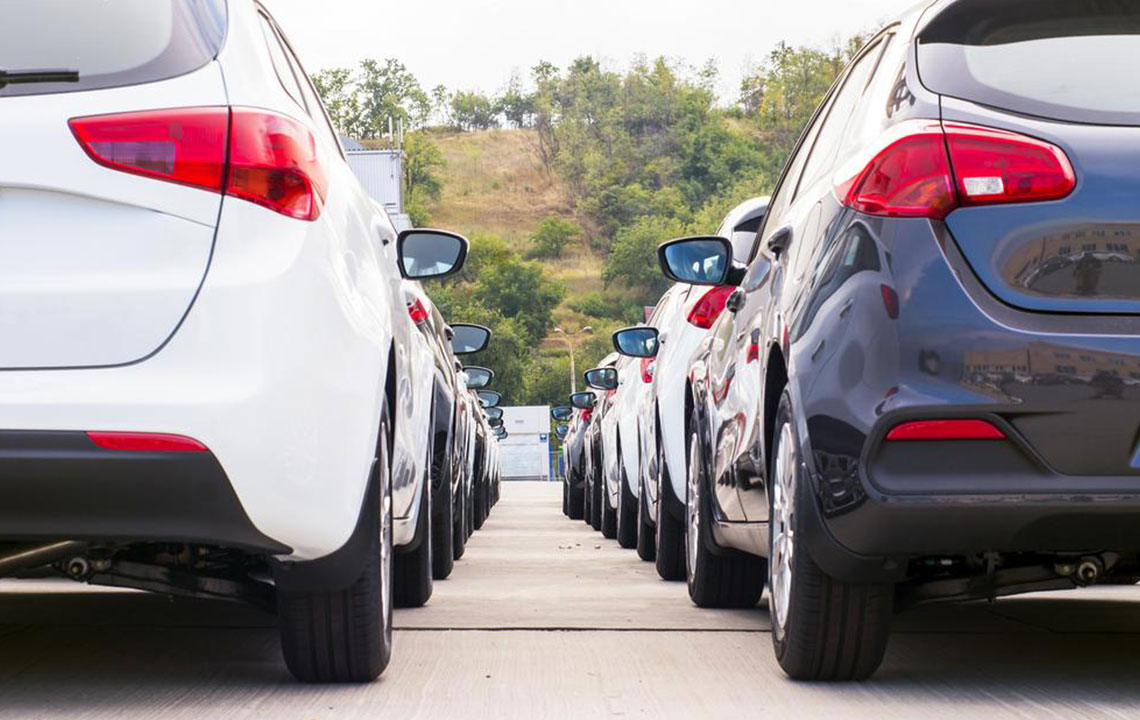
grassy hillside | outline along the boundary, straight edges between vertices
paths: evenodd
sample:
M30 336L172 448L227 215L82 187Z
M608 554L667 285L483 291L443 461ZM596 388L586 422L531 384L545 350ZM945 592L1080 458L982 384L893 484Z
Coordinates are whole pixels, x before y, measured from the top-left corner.
M487 131L433 134L433 139L444 155L446 166L440 173L443 184L442 198L432 209L432 225L470 235L484 233L500 236L515 250L524 254L530 247L530 238L543 219L553 215L575 220L567 194L557 178L545 171L535 151L537 140L533 130L496 129ZM555 313L555 321L572 329L588 324L599 325L596 320L572 309L585 295L603 290L601 276L605 263L603 255L591 247L586 236L565 249L561 258L542 260L551 276L563 284L567 291L565 299ZM563 345L547 341L543 348L563 351ZM610 296L621 296L620 290L610 289Z

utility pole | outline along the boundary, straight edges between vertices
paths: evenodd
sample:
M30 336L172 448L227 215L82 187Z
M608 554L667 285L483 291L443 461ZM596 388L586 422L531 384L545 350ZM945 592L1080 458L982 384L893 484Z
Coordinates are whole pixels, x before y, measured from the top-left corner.
M576 372L573 340L583 335L589 334L593 332L592 326L586 326L577 331L572 333L568 333L560 327L555 328L554 333L562 335L562 339L566 342L569 351L570 367L571 395L576 393Z

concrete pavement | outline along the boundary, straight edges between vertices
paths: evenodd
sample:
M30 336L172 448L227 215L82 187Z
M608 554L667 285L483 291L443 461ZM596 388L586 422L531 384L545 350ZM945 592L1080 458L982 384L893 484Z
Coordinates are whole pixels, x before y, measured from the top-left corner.
M838 686L799 684L785 680L772 658L766 610L706 612L689 604L683 584L659 582L651 566L560 513L558 485L505 484L503 501L426 608L397 612L394 660L379 683L353 687L318 687L293 684L282 664L272 618L241 606L94 589L65 582L0 581L0 718L345 718L584 719L605 717L702 718L717 716L804 718L1123 718L1140 718L1140 683L1136 682L1140 637L1140 589L1108 588L1007 599L996 603L929 607L899 617L883 669L872 682Z

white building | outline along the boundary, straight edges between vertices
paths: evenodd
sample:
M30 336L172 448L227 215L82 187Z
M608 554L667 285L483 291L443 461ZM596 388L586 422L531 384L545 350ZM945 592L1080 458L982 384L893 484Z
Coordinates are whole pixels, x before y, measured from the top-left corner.
M505 480L550 480L550 462L549 447L551 428L550 406L526 406L524 407L503 407L504 428L508 433L508 437L501 442L502 452L502 475Z
M404 153L400 150L365 150L358 144L343 142L346 148L346 157L350 166L373 200L385 207L397 230L410 229L411 223L404 211L403 184L402 166Z

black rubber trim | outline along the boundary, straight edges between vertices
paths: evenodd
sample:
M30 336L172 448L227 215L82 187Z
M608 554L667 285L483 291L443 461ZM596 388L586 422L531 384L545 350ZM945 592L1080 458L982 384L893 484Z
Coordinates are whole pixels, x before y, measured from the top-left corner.
M369 557L374 535L380 533L378 509L380 505L379 486L376 476L376 466L374 461L360 512L354 529L346 543L334 552L315 560L305 561L291 561L271 560L275 585L282 590L310 591L318 587L322 592L335 592L349 587L361 576Z
M0 431L0 539L11 541L71 540L97 542L181 542L220 546L268 554L290 554L293 549L262 534L250 521L218 460L211 452L163 453L117 451L100 448L81 431Z

